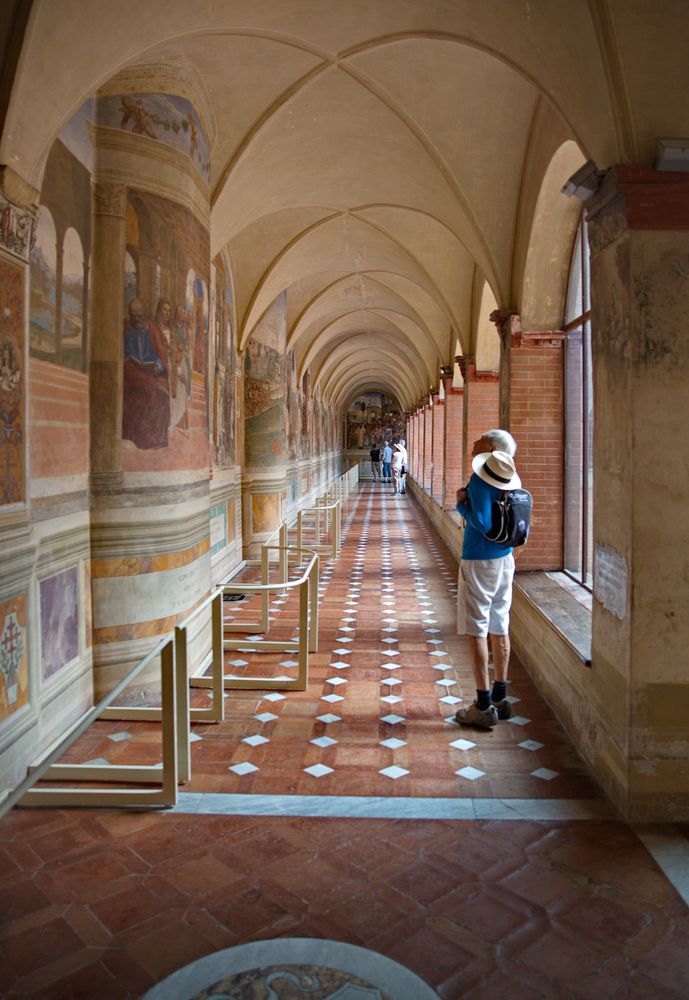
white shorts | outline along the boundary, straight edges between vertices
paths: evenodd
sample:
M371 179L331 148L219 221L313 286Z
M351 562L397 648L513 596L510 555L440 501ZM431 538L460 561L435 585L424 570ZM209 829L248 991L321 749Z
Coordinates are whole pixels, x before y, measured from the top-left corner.
M509 614L512 598L512 585L515 565L512 553L499 559L480 560L463 560L459 567L457 629L458 634L467 634L485 638L488 634L505 635L509 632Z

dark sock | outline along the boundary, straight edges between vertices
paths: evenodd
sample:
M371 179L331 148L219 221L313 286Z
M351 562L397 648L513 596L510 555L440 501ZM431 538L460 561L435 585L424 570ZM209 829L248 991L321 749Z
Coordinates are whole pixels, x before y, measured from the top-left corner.
M492 689L492 702L498 702L504 700L506 696L507 688L507 681L494 681Z
M491 703L490 694L488 690L477 690L477 698L476 703L478 708L484 711L489 708Z

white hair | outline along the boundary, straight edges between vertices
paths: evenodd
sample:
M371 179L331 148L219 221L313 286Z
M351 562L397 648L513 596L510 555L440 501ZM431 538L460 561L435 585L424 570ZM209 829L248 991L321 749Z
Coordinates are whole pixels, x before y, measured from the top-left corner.
M514 456L517 449L516 441L508 431L501 429L492 429L485 432L482 437L490 442L495 450L506 452L509 456Z

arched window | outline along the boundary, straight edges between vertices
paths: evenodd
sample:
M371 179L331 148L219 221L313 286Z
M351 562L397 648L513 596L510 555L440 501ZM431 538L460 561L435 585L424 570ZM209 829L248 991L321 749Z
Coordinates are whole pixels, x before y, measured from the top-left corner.
M576 232L569 276L564 327L566 336L565 341L565 516L564 563L566 572L588 588L592 588L593 554L593 458L592 453L593 399L590 306L589 246L586 220L582 217Z

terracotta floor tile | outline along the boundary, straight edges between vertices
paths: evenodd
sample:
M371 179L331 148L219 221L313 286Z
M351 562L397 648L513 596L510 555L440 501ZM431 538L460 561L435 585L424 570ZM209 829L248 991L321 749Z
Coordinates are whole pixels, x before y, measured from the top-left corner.
M243 941L286 935L328 937L376 948L415 970L447 998L522 997L556 1000L683 998L681 983L688 981L686 907L631 830L620 822L390 820L27 810L16 810L0 823L0 906L12 912L0 964L0 991L10 996L136 998L157 979L194 958ZM320 650L312 658L308 689L273 701L263 692L231 691L223 724L194 724L193 776L185 791L329 796L593 798L602 796L518 662L512 668L515 712L532 720L524 727L503 723L487 733L445 723L457 708L439 700L445 687L456 697L474 697L466 641L454 634L454 599L429 547L434 543L454 578L457 569L411 499L394 507L364 486L353 504L354 519L321 604ZM97 723L72 747L73 758L150 759L158 752L159 734L155 723ZM401 538L403 519L434 605L432 614L421 605ZM381 540L384 523L390 544L396 604L383 606ZM366 557L356 607L345 603L353 589L355 551L367 509ZM232 651L226 657L276 671L294 654L243 654ZM295 621L295 597L276 614L272 636L289 637ZM240 778L227 769L236 761L250 761L260 770ZM318 761L335 769L322 779L307 775L303 768ZM378 771L394 761L410 773L393 781ZM487 773L474 782L453 773L468 764ZM256 617L257 601L234 612L246 622ZM560 772L551 782L530 773L542 766ZM271 742L252 748L242 739L260 733ZM401 702L382 703L381 694L400 689ZM113 745L108 734L128 731L133 738ZM324 734L338 742L320 748L309 741ZM529 738L544 744L536 753L518 746ZM206 691L192 691L193 704L209 704ZM462 738L476 745L461 751L449 745ZM439 633L424 632L424 618L433 618ZM383 748L380 740L405 740L403 747ZM404 716L397 725L382 721L383 714ZM445 673L432 668L438 660L452 664ZM343 701L323 701L328 693L344 694ZM341 720L325 724L317 716L338 715ZM263 723L254 717L265 712L276 717ZM382 679L399 679L402 685L381 685ZM444 675L457 684L439 685ZM444 657L430 656L434 644Z

